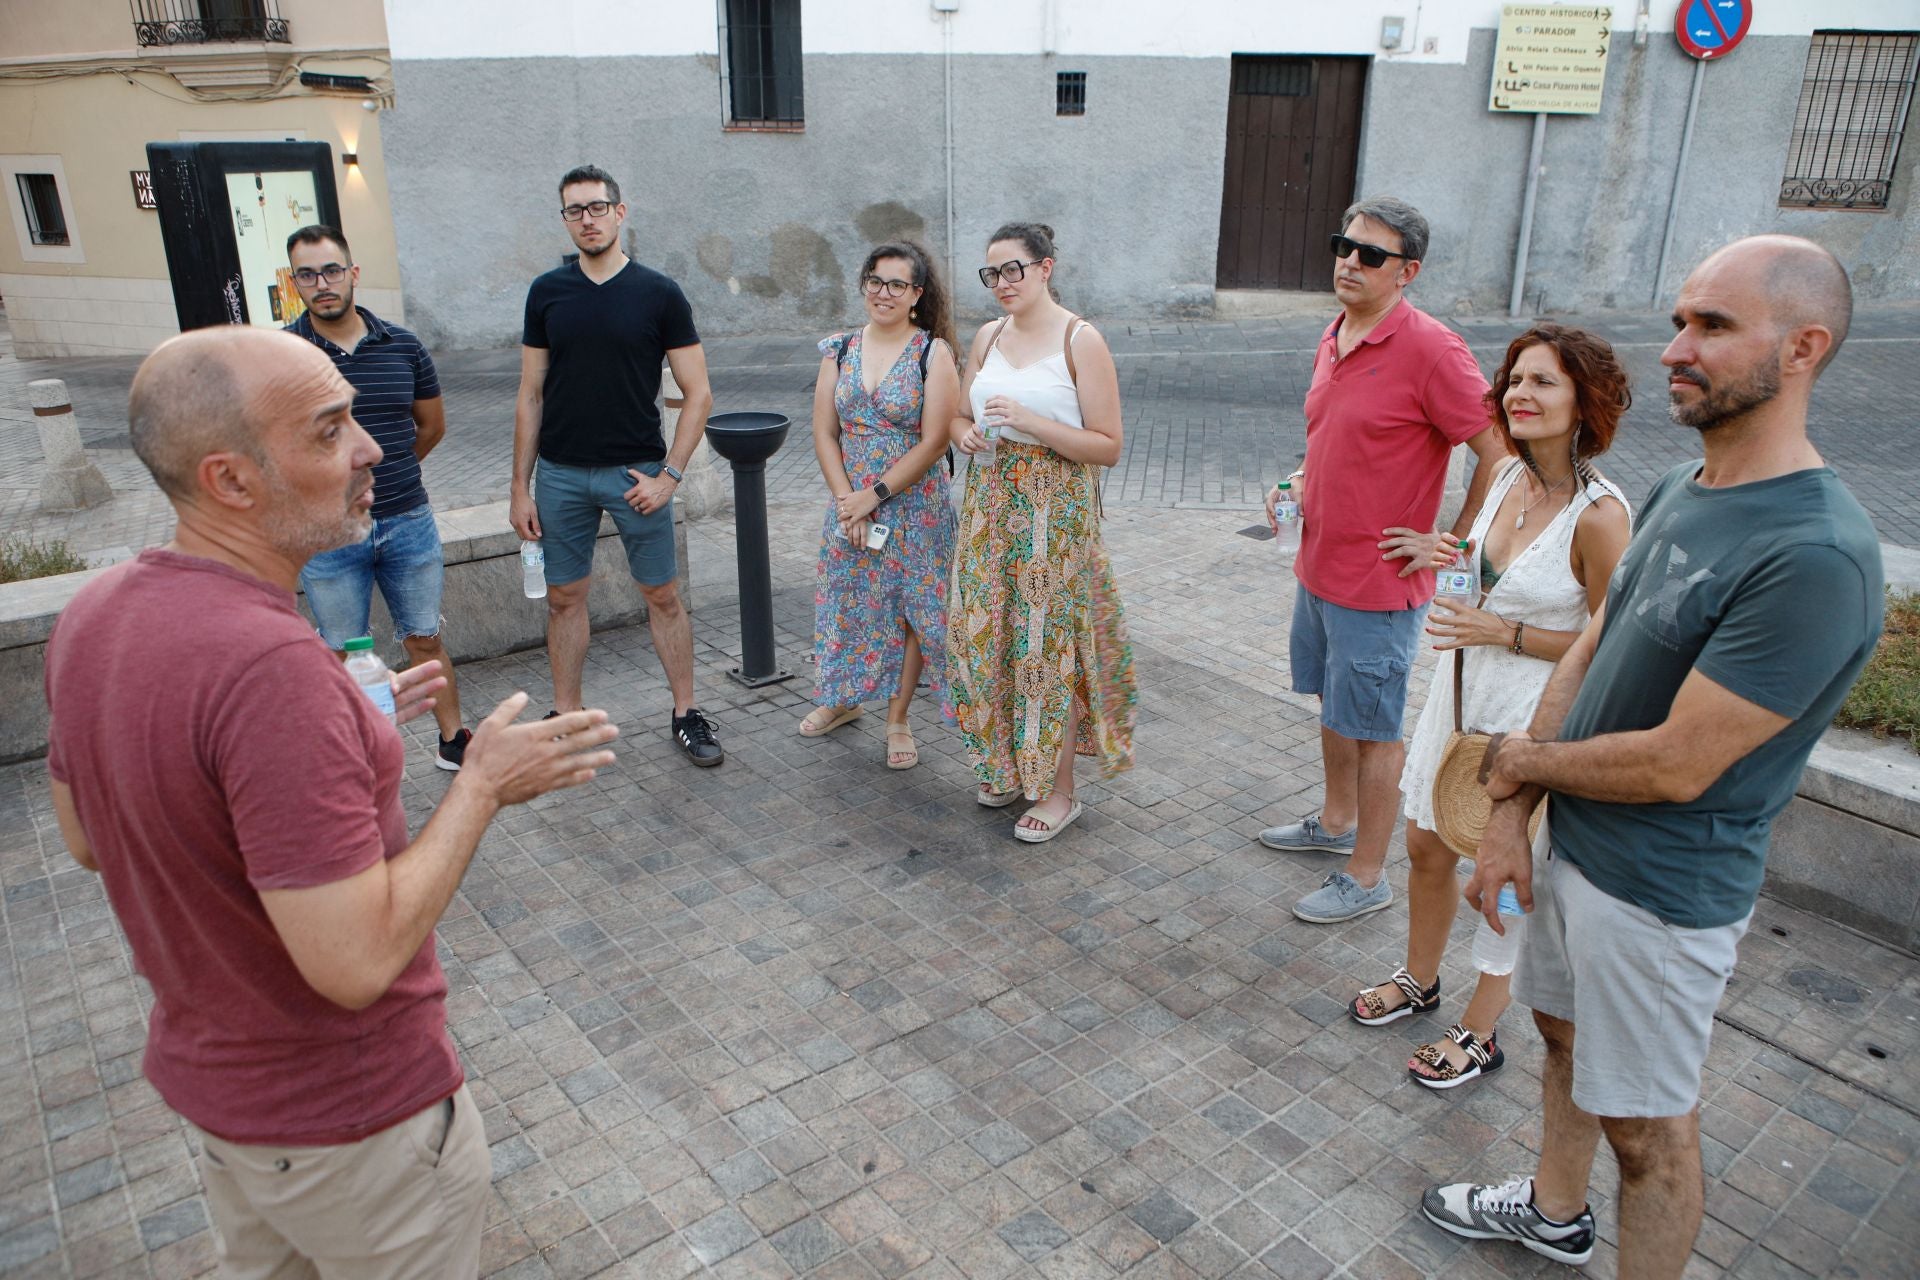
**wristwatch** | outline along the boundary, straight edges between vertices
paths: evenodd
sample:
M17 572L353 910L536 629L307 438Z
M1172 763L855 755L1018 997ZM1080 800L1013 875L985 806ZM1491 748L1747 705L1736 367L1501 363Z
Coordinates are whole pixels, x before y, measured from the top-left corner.
M663 473L670 477L677 483L683 482L684 478L683 473L669 462L662 462L662 469Z
M884 503L894 495L883 480L876 480L871 487L877 498L878 502Z

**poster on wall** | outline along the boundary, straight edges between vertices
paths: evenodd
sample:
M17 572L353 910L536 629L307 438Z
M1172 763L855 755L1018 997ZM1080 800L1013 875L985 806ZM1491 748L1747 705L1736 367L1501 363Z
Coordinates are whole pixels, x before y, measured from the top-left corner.
M316 185L310 170L270 172L227 172L228 203L241 267L241 279L248 317L253 325L277 327L293 321L306 309L293 285L284 246L291 232L319 221Z
M182 330L233 323L273 328L291 322L305 311L287 270L285 243L291 232L308 224L340 225L332 146L318 142L182 142L151 142L146 147L177 316Z

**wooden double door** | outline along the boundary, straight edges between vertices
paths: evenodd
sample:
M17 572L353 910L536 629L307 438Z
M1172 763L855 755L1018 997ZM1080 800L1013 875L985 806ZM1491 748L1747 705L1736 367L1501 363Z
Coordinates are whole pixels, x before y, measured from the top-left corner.
M1331 290L1332 260L1325 243L1354 197L1368 58L1235 55L1232 60L1216 285L1229 289Z

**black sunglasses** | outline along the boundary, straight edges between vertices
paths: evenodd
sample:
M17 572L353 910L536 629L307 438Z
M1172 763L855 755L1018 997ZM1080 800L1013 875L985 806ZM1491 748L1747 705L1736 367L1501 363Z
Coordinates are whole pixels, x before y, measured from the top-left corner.
M1343 259L1357 251L1360 263L1367 268L1377 268L1385 265L1388 258L1408 259L1408 255L1384 249L1378 246L1353 240L1341 233L1333 233L1330 238L1330 247L1334 256Z

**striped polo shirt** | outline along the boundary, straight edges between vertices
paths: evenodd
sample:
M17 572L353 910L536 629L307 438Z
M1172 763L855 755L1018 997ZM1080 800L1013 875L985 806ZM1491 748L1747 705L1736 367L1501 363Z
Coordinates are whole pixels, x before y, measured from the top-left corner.
M325 352L356 392L352 415L383 450L382 460L374 466L374 518L387 518L413 509L428 502L419 462L413 453L417 432L412 410L415 401L437 398L442 394L433 362L423 343L409 330L383 321L364 308L355 307L366 328L366 334L351 354L316 332L309 313L303 312L286 330L308 340Z

